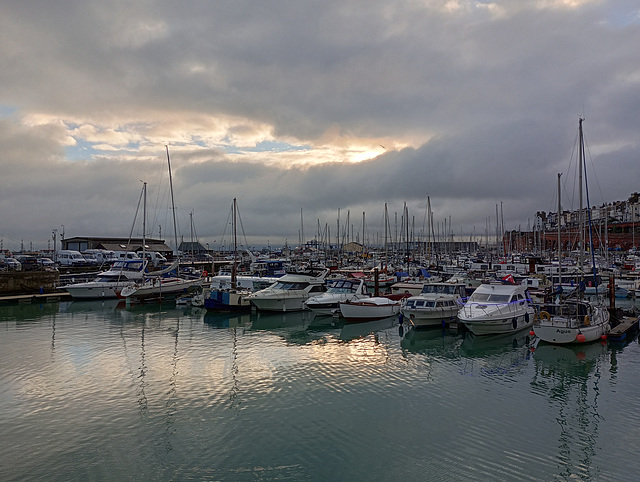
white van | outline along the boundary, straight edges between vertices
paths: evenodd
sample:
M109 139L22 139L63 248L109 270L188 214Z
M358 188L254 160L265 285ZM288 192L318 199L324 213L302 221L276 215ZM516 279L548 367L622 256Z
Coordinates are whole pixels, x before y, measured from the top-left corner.
M150 262L148 263L152 265L155 267L161 266L167 262L167 259L161 254L157 252L145 252L144 254L145 258Z
M89 249L83 252L85 256L89 254L96 258L99 264L104 264L111 263L117 260L116 256L114 251L107 250L103 249Z
M116 251L114 252L115 258L115 260L132 260L130 259L137 260L142 258L136 252L132 251Z
M87 262L83 256L79 251L71 250L59 250L56 257L58 264L62 266L83 266L87 265Z

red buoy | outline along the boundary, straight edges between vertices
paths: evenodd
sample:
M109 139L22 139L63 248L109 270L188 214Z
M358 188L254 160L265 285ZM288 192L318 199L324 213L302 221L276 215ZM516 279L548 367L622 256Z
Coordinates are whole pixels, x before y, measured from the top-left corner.
M531 330L529 333L530 336L535 336L535 334L534 330Z
M601 339L604 340L608 339L607 338L607 336L608 335L605 334L601 335Z
M577 335L576 340L579 342L584 342L586 341L586 337L581 333Z

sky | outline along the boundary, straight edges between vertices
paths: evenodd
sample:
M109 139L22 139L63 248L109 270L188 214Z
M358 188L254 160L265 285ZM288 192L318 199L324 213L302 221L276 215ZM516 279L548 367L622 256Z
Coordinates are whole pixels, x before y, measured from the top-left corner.
M374 243L383 237L386 204L391 235L402 229L405 206L413 239L425 231L429 203L435 232L471 240L496 232L498 218L506 230L533 228L537 211L557 212L557 173L563 173L563 209L578 208L569 173L575 163L575 144L579 117L584 118L591 206L626 199L640 188L640 7L636 0L515 0L495 1L438 0L210 1L0 1L0 245L5 249L48 249L55 236L142 236L141 197L143 182L147 183L146 235L174 241L166 146L169 150L179 238L217 247L230 241L230 210L235 197L240 215L239 241L251 245L294 246L327 233L335 240L339 224L352 241Z

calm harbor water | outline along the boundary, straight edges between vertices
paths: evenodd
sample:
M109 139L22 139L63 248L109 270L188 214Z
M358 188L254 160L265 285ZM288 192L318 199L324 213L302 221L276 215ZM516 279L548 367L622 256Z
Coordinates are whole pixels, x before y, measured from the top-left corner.
M527 332L505 337L479 337L439 330L402 331L395 319L347 326L309 313L228 315L166 305L128 307L112 302L73 302L0 307L0 480L14 480L406 480L638 480L640 444L640 346L636 337L623 344L597 343L577 348L538 346L533 352Z

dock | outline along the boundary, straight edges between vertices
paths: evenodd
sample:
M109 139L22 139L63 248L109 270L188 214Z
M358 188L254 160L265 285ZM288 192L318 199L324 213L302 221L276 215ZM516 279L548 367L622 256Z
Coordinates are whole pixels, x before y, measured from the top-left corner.
M0 296L0 305L14 304L45 303L50 303L65 300L71 300L71 295L67 292L51 292L53 293L31 294L24 294L16 295Z
M639 323L640 317L636 316L623 316L618 324L609 331L607 338L611 341L625 341L628 335L630 336L638 330Z

